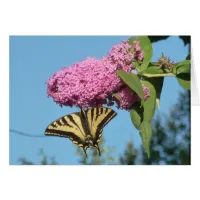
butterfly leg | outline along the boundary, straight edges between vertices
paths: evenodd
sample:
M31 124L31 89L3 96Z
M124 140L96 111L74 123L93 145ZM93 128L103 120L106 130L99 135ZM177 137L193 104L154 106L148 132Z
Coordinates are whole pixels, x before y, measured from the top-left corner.
M87 153L86 151L88 147L86 145L83 149L86 156L86 158L88 158Z
M101 152L99 147L97 143L95 146L98 151L99 155L100 156L101 156Z

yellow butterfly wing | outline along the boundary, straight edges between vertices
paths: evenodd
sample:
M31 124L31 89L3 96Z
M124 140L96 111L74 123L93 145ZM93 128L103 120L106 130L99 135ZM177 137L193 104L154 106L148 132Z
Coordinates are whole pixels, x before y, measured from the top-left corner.
M102 135L103 127L104 129L105 125L109 123L109 121L113 119L117 114L115 111L109 108L101 107L95 107L97 108L92 108L87 110L86 113L87 118L90 131L92 136L93 136L93 140L94 144L98 144L100 142L100 138Z
M85 148L85 139L86 135L85 131L83 127L82 121L80 115L80 113L74 113L67 115L60 118L51 123L46 129L45 131L45 135L50 136L56 136L69 138L73 143L79 145L77 146Z

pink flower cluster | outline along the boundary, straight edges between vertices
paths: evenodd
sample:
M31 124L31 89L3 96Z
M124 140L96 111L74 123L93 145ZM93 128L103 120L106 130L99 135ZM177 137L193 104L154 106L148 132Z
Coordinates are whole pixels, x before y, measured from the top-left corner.
M133 64L132 59L134 59L135 55L133 51L132 53L130 50L131 49L131 45L129 45L128 41L122 41L121 43L113 46L109 52L107 57L111 62L112 63L120 67L122 67L127 70L131 70L129 69L134 66L134 62Z
M116 101L118 105L118 107L122 109L129 110L132 105L139 101L140 101L140 99L137 94L133 92L130 88L126 87L124 87L120 89L117 94L118 94L118 95L120 99L120 101ZM148 87L147 86L143 86L144 98L145 101L150 95L150 92Z
M68 67L63 68L59 71L55 73L52 77L48 79L47 84L47 94L53 98L53 100L61 106L63 105L68 106L89 107L100 106L103 104L111 105L112 101L111 95L114 93L119 92L120 99L120 107L124 109L128 109L136 101L135 99L139 100L136 94L133 95L131 90L127 88L123 90L124 84L116 74L116 70L123 70L127 72L131 71L133 64L132 60L135 56L139 59L138 52L142 51L140 48L139 43L134 43L132 46L128 44L128 41L124 41L119 44L112 47L107 56L100 59L93 58L89 57L85 60Z
M144 57L144 51L142 50L138 41L134 41L133 44L133 45L135 52L136 58L140 61L142 61Z
M132 46L127 42L129 41L122 41L120 44L114 45L111 49L108 54L108 59L113 63L119 66L123 66L123 68L127 68L129 69L134 67L134 62L132 61L134 58L140 61L142 61L144 57L144 51L141 49L140 44L138 41L134 41Z
M109 94L113 93L113 91L118 90L122 84L119 77L117 76L116 71L117 66L111 63L108 59L104 58L99 60L95 58L87 58L86 60L63 69L53 75L53 77L49 79L47 83L48 85L47 94L53 98L55 102L61 105L71 106L75 105L79 107L83 107L96 106L101 105L107 103L106 100Z

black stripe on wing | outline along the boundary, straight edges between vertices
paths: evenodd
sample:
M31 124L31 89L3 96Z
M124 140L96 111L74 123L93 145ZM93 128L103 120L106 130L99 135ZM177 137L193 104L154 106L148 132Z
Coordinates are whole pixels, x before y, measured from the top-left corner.
M66 121L65 116L61 118L62 121L64 125L68 126L69 127L73 127ZM59 120L55 121L58 123L59 122L60 127L62 125ZM68 116L70 115L66 116L66 117L70 117Z
M116 112L110 109L106 108L105 113L105 114L110 110L111 110L105 117L98 125L97 128L97 132L103 131L101 130L107 125L109 121L113 119L117 114Z
M80 147L83 147L84 145L84 141L83 141L76 135L72 132L68 132L60 130L50 129L47 128L45 131L45 135L48 136L53 136L62 137L69 138L72 142Z
M68 138L73 137L73 139L78 141L79 140L81 139L72 132L68 132L60 130L50 129L47 128L45 131L45 135L50 136L55 136L64 137Z
M72 113L72 114L64 116L56 120L50 124L48 126L45 131L45 135L49 136L53 136L64 137L69 138L73 143L78 145L81 144L80 146L81 148L84 144L85 143L83 129L80 127L82 124L80 116L80 113ZM77 122L80 123L78 126ZM80 121L77 121L77 119L79 119ZM78 118L74 118L74 117L78 117ZM76 119L76 121L74 120Z
M118 114L110 108L100 107L101 108L96 108L88 109L86 112L87 117L89 122L91 121L90 131L93 136L93 142L96 143L100 138L102 134L102 131L106 124L111 120Z

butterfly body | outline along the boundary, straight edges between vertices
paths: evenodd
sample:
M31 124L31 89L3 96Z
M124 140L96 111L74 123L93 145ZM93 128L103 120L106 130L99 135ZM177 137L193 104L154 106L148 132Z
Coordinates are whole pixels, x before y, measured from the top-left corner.
M70 139L75 144L82 148L87 156L86 152L87 148L91 147L95 147L98 151L100 156L101 154L98 144L100 142L100 138L102 135L103 128L110 120L114 118L117 114L116 112L109 108L99 107L101 108L93 108L85 110L81 108L81 111L64 116L58 119L53 122L47 127L45 131L45 135L49 136L53 136L66 137Z

